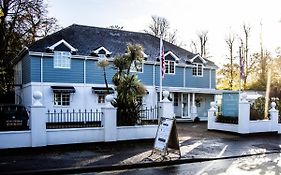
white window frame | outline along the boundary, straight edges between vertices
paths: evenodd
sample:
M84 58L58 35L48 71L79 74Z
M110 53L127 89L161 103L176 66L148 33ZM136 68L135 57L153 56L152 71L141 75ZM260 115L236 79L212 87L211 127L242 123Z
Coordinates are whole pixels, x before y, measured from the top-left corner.
M140 62L136 60L134 60L131 65L130 68L130 72L134 72L143 73L144 67L144 63L142 62ZM135 65L136 65L136 63L142 66L141 67L140 69L137 69Z
M70 106L71 100L71 94L68 92L54 92L53 96L54 106L65 107ZM66 101L64 101L64 99L69 99ZM68 96L69 97L64 97L64 96ZM68 103L67 105L64 103Z
M204 68L203 64L194 64L194 67L192 67L192 75L196 77L203 77L204 73ZM199 74L200 71L198 70L202 70L201 71L201 74ZM201 65L201 69L200 68Z
M174 61L169 60L165 60L165 74L170 74L175 75L176 69L176 62ZM171 63L175 64L173 66L173 72L171 72Z
M70 52L62 51L54 51L54 58L53 56L54 68L70 69L71 67L71 54Z

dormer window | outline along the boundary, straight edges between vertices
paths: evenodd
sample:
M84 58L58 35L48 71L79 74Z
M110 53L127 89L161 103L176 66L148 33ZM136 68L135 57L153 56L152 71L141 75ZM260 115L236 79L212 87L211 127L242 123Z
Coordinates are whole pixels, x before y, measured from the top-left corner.
M68 43L63 39L59 41L51 46L46 48L47 50L47 52L53 52L58 51L69 52L73 54L77 54L75 53L79 50L76 49Z
M71 54L70 52L60 51L54 51L54 68L61 68L70 69L71 67Z
M194 67L192 69L192 75L194 76L203 77L203 65L201 64L194 64Z
M133 61L130 68L130 72L137 72L142 73L143 71L143 62L141 62L136 60L134 61Z
M175 74L175 70L176 62L180 59L171 51L169 51L164 54L165 58L165 74Z
M97 56L101 58L108 57L110 57L112 53L113 52L108 51L105 47L98 47L100 48L93 49L91 53L91 56Z

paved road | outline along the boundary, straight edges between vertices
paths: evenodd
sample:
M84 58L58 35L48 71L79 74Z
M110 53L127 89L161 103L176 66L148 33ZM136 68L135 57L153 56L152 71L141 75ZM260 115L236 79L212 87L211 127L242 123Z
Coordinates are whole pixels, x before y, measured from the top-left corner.
M135 174L155 175L159 174L164 175L176 175L174 174L183 175L277 175L281 174L281 158L280 153L272 153L274 154L269 154L256 156L252 156L240 158L221 160L210 161L199 163L195 163L176 165L172 166L160 167L137 169L130 170L114 171L98 173L87 173L83 175L95 174L96 175L106 175L111 174L120 175L124 174L125 175L137 175Z

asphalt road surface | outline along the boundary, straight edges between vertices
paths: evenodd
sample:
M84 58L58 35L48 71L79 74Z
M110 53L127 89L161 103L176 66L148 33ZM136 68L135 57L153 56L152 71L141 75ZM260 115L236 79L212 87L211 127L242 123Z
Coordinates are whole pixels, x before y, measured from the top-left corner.
M209 161L205 162L184 164L172 166L158 167L138 169L134 169L126 170L105 172L95 173L86 173L82 175L92 175L90 174L99 175L133 175L139 174L146 175L190 175L277 175L281 174L281 157L280 153L273 153L271 154L265 154L256 156L252 156L239 158L222 160Z

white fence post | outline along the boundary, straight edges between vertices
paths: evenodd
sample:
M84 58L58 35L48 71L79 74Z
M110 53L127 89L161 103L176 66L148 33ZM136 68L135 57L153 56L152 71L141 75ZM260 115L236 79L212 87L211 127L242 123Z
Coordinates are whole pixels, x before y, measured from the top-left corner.
M45 108L40 101L42 97L42 93L39 91L35 91L33 94L34 102L32 106L30 108L30 119L31 135L31 139L32 147L45 146L47 145L47 141L46 124L46 113Z
M242 134L246 134L249 133L250 123L250 103L246 100L247 96L247 94L246 93L242 93L242 98L240 102L239 103L238 126L238 133Z
M214 124L215 126L216 118L216 114L215 116L216 108L216 104L215 102L211 102L210 105L211 107L208 111L208 129L210 130L215 129Z
M107 103L106 106L105 106L101 108L101 113L102 111L103 117L102 124L104 128L104 140L107 141L116 141L117 139L117 122L116 108L114 108L111 104L111 103L113 100L113 96L111 95L107 95L105 99L106 103Z
M278 115L279 111L275 109L276 105L275 101L274 103L273 101L271 104L271 109L269 110L271 123L271 130L274 131L278 131Z
M172 118L174 117L174 110L172 102L169 99L168 101L169 92L167 91L163 91L163 95L164 99L161 101L160 99L159 106L160 108L159 113L159 117ZM160 97L161 99L161 94Z

